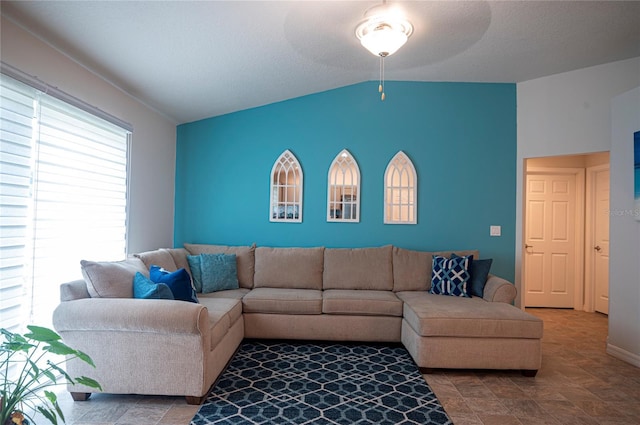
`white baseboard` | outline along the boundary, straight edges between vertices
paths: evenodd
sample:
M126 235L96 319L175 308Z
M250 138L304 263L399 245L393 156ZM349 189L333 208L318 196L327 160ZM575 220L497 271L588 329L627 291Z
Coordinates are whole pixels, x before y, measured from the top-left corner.
M640 355L632 353L616 346L607 343L606 352L612 356L631 364L635 366L640 368Z

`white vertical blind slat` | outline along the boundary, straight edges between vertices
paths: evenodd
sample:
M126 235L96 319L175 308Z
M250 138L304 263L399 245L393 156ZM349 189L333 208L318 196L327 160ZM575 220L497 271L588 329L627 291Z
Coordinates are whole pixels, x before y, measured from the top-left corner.
M2 77L0 81L0 327L15 331L25 318L25 312L21 309L25 296L25 260L28 238L29 212L31 189L32 124L33 118L33 101L35 90L25 85Z

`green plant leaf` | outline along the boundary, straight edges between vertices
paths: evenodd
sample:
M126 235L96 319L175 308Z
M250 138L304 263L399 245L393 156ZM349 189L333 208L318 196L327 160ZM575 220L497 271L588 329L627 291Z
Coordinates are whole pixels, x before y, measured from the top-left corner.
M5 328L1 328L0 330L0 334L4 335L7 340L11 339L11 336L14 334L12 333L6 329Z
M53 404L55 405L54 406L58 414L58 415L62 420L62 422L66 422L62 409L60 407L57 402Z
M55 384L56 382L57 384L56 375L50 370L46 369L41 372L45 375L45 376Z
M50 391L45 390L44 392L47 399L53 404L57 403L57 398L56 394Z
M58 341L51 341L48 345L44 347L44 350L50 352L54 354L63 355L73 355L77 354L77 351L63 343Z
M76 378L76 383L81 384L89 387L98 389L102 391L102 388L100 384L96 381L91 378L85 377L87 376L84 376Z
M49 360L47 363L50 367L58 372L64 376L67 382L72 383L74 382L70 375L63 369Z
M40 406L38 406L37 409L40 413L48 419L52 424L56 425L58 424L57 419L57 417L54 411L50 409Z
M38 375L40 371L40 370L36 363L34 362L30 359L28 359L28 362L31 368L35 374L36 375Z
M77 351L76 354L79 359L90 365L95 368L95 365L93 361L90 356L85 353L81 351Z
M57 398L56 394L50 391L44 391L46 397L49 401L56 411L58 416L62 419L63 422L65 422L64 414L57 401Z
M43 327L32 325L26 326L31 332L25 334L24 336L27 338L43 342L48 342L59 341L61 338L57 333L50 329Z
M19 351L27 352L36 346L25 341L24 342L20 341L11 341L7 342L2 345L4 351L16 352Z

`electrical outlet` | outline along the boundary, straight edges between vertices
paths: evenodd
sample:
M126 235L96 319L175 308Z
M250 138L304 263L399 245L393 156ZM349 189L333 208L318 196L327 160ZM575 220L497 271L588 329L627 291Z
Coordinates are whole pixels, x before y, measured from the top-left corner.
M490 228L490 236L501 236L501 226L497 225L491 225Z

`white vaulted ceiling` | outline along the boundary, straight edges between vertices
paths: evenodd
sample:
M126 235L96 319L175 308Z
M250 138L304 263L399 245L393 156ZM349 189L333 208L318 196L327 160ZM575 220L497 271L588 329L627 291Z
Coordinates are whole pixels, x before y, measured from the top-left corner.
M137 98L180 123L192 121L378 78L378 60L360 45L353 32L367 8L381 2L357 1L36 1L23 2L1 1L2 14ZM640 56L640 2L582 1L399 1L416 29L405 46L386 60L386 78L390 80L425 81L518 82L608 62Z

